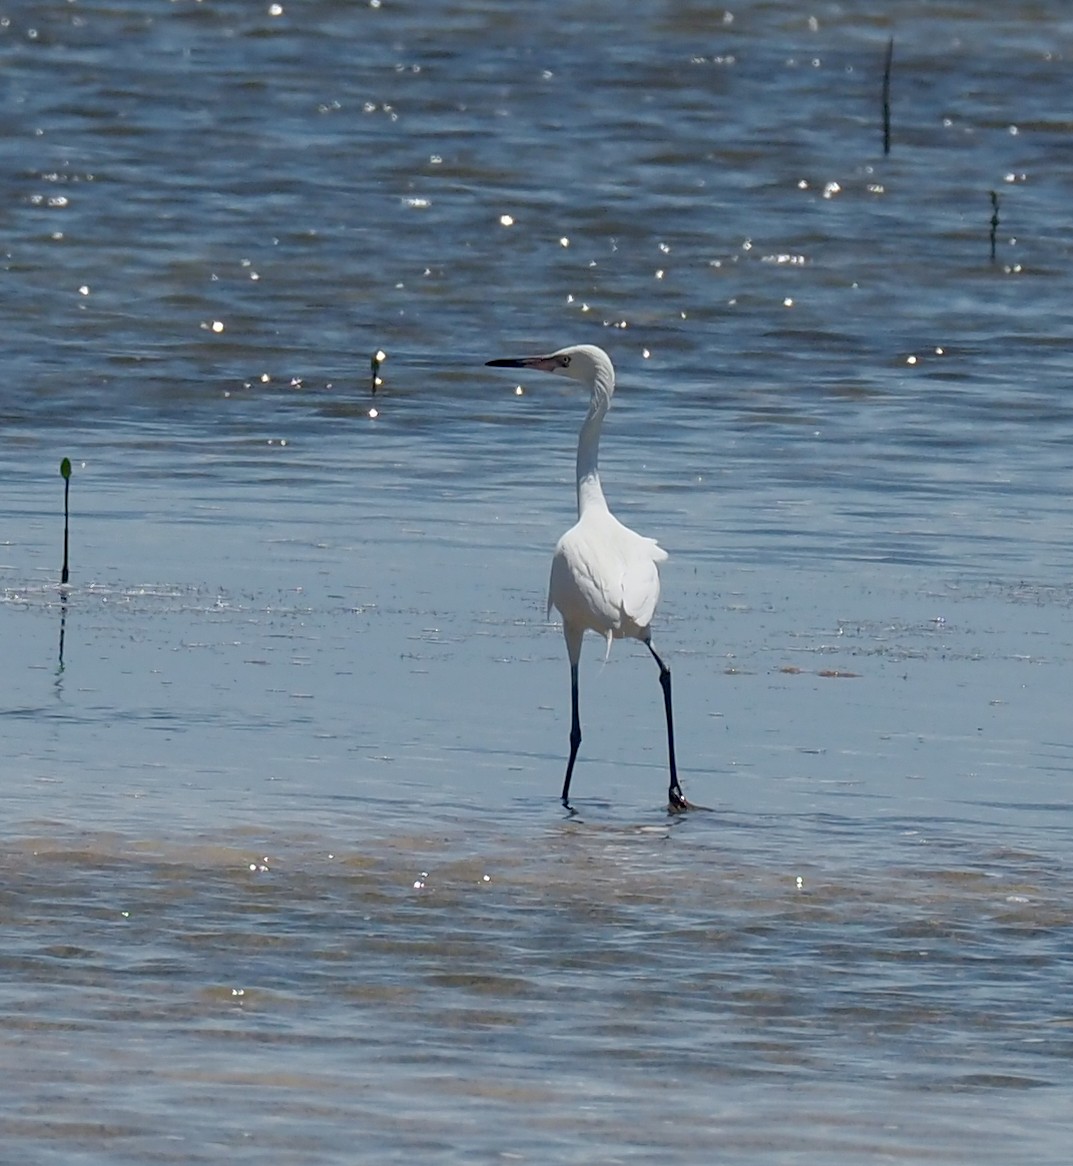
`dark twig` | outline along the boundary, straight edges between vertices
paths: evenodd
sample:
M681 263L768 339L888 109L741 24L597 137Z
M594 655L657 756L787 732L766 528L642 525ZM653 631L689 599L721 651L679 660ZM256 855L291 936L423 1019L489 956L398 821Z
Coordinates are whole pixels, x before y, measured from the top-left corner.
M60 471L65 481L64 494L64 539L63 562L61 576L61 584L68 584L69 577L69 491L71 472L71 464L69 458L65 457L61 460Z
M891 119L890 90L894 44L894 38L891 34L887 44L885 59L882 92L883 138L885 156L890 155L891 143Z
M374 396L383 382L379 374L382 363L387 359L387 354L382 350L377 350L373 355L371 359L371 391Z
M992 206L992 214L990 222L990 260L993 265L996 261L996 251L997 231L1000 223L999 212L999 198L997 192L993 190L989 192Z

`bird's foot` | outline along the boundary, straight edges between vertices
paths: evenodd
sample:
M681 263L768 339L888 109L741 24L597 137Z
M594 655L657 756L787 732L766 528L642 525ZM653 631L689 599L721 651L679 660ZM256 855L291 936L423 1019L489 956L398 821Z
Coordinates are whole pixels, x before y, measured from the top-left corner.
M679 785L672 785L669 790L668 812L673 813L683 813L693 808L691 804L686 799Z

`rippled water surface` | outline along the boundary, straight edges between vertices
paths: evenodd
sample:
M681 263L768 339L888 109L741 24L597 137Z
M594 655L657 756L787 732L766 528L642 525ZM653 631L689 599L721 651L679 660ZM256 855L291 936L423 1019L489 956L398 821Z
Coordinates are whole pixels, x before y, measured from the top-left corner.
M1068 78L1073 20L1064 3L655 3L405 3L80 0L29 5L0 3L2 280L5 332L0 510L0 784L0 1131L7 1156L24 1163L406 1162L1065 1163L1073 1127L1073 797L1073 570ZM484 368L484 361L578 342L607 347L620 379L601 454L606 489L618 514L670 550L654 641L672 665L681 777L699 812L667 818L662 708L655 667L639 644L587 645L581 671L584 734L571 817L557 803L570 722L562 635L543 616L550 547L573 519L574 442L585 399L569 382ZM61 588L64 456L71 458L70 587ZM891 153L884 157L880 93L892 34Z

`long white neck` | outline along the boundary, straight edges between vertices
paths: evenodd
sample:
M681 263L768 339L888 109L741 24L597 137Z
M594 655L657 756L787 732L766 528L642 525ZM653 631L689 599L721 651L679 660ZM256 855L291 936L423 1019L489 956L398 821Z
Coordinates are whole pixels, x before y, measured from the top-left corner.
M600 483L598 468L599 443L603 420L610 406L614 385L613 373L598 368L588 412L580 430L576 461L578 516L582 516L587 510L598 508L606 511L608 507Z

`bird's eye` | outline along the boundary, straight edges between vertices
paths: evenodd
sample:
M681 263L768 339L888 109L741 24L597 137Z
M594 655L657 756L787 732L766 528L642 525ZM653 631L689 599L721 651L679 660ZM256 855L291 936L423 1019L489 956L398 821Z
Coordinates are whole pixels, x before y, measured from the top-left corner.
M565 355L560 358L560 363L561 367L567 367L570 365L571 359L570 355Z

